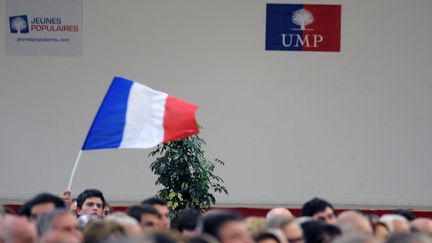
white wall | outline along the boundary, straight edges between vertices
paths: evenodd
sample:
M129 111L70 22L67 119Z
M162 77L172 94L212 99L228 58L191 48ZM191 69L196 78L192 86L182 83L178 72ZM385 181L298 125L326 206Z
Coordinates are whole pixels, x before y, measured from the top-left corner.
M83 55L79 57L22 57L5 55L6 0L0 0L0 20L3 26L0 30L0 152L1 156L0 185L0 200L6 202L26 199L41 191L60 193L66 186L73 163L95 113L113 76L118 75L141 82L151 87L199 104L198 120L205 128L200 135L207 140L207 155L225 160L227 166L218 168L217 174L223 177L231 195L218 197L218 203L258 205L271 204L298 205L314 196L323 196L337 205L430 207L432 203L432 189L429 185L432 153L431 65L432 61L432 0L400 0L325 1L317 0L309 3L342 4L342 45L340 53L288 52L265 52L265 1L258 0L188 1L83 0ZM75 194L88 187L95 187L104 191L109 200L116 202L135 202L156 193L155 180L149 169L148 150L107 150L84 152L73 186ZM308 3L294 0L271 2Z

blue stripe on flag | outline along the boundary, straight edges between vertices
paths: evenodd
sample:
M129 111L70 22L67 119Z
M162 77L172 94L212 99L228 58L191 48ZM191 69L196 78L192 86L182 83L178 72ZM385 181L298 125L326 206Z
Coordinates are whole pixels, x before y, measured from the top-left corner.
M82 148L82 150L100 149L109 148L118 148L122 140L126 117L128 98L133 82L129 80L117 77L115 77L98 111Z

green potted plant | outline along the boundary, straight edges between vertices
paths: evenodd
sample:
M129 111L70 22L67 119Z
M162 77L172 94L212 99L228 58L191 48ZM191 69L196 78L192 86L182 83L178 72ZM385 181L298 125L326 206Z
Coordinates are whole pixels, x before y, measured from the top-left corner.
M212 192L229 194L227 190L223 185L222 178L214 174L214 170L218 164L224 166L224 162L218 159L210 160L206 158L202 145L205 145L205 141L197 135L194 135L183 139L159 145L149 156L155 157L155 161L151 163L150 167L152 171L158 177L154 185L160 185L164 188L158 191L158 196L166 200L171 213L170 217L173 219L178 211L185 208L195 208L202 211L215 204L216 200Z

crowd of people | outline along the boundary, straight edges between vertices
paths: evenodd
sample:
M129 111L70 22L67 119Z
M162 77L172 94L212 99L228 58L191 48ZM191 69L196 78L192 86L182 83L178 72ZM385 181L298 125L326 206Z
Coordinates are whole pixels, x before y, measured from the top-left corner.
M314 198L305 203L301 209L301 215L297 218L286 208L271 208L265 217L244 217L237 212L228 209L224 210L216 209L204 212L191 208L183 209L176 214L173 221L166 201L157 197L147 199L136 205L129 206L125 212L121 211L114 212L101 191L94 189L86 189L75 198L71 198L71 191L66 191L60 196L44 193L39 194L23 204L17 214L0 207L0 243L88 243L121 242L170 243L180 242L189 243L309 243L404 243L432 243L432 218L416 218L415 214L408 210L398 210L391 214L381 215L365 215L358 211L344 211L336 215L332 204L321 198Z

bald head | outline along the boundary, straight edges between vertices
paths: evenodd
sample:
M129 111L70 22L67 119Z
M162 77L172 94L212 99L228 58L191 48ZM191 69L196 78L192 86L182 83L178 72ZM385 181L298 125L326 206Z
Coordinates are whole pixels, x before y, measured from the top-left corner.
M418 218L410 222L411 229L424 233L431 234L432 236L432 219L426 218Z
M269 211L266 216L267 221L273 217L278 216L289 217L293 217L292 213L287 209L285 208L277 207L279 208L274 208Z
M5 215L0 221L0 242L24 243L31 243L36 242L37 236L37 232L35 227L33 224L29 223L27 219L25 218L12 215Z
M355 211L345 211L341 213L340 213L337 218L337 224L344 232L344 233L348 232L355 233L360 233L372 234L373 230L371 225L366 217L360 213Z

